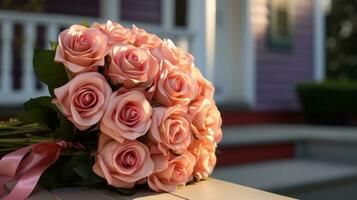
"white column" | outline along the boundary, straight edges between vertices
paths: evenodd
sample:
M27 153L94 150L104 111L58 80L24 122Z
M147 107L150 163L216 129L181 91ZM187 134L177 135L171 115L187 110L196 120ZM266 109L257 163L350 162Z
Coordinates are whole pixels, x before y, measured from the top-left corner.
M59 27L58 24L54 23L47 23L45 27L46 29L45 38L44 42L45 40L46 49L51 49L50 41L58 42ZM48 90L46 85L45 84L41 84L43 85L40 91L38 91L39 95L44 96L48 95Z
M316 81L320 81L324 80L325 76L325 23L325 16L323 4L322 0L314 0L314 5L313 3L314 9L313 8L314 16L314 67L314 80Z
M34 43L36 39L35 28L36 28L36 24L31 22L27 22L23 24L24 28L24 34L25 38L24 45L22 49L22 64L24 72L22 87L22 91L24 95L29 96L29 97L34 94L35 84L36 82L34 74L32 62L33 58L33 55Z
M1 49L1 65L0 70L2 70L1 73L0 96L5 98L8 94L9 95L12 89L12 76L11 72L12 64L12 50L13 28L13 22L7 20L3 20L1 26L2 24L1 31L2 31L1 38L1 44L2 42Z
M45 36L46 48L49 49L51 48L50 41L58 42L58 34L59 30L57 29L59 29L58 25L53 23L50 23L46 25L46 34Z
M251 15L252 9L251 11L252 1L248 0L241 3L244 7L243 22L243 44L242 49L243 47L242 55L244 68L244 93L245 99L242 100L245 101L253 108L256 104L256 60L255 53L256 55L255 46L255 34L253 30L252 23Z
M189 28L193 33L191 44L191 51L195 58L196 65L200 68L205 77L212 81L214 80L214 69L215 47L215 42L216 20L216 0L189 0L189 15L188 19L189 23Z
M120 9L121 1L119 0L101 0L100 3L100 17L106 21L107 20L117 21L120 20Z
M161 15L162 25L166 33L167 32L172 29L172 27L174 23L174 13L175 15L174 3L173 5L174 1L172 0L162 0L161 3L162 10L161 11Z

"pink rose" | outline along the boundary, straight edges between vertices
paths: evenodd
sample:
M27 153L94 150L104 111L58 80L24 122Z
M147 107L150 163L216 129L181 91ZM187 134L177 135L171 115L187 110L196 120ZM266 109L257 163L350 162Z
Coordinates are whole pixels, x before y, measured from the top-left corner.
M186 52L182 49L175 46L175 45L171 40L167 39L165 39L162 43L153 49L152 50L152 54L160 61L166 60L170 62L172 64L178 66L183 69L190 69L193 65L194 59L192 55Z
M112 48L110 53L111 57L111 62L108 68L107 73L111 81L115 84L123 84L125 88L140 87L148 87L152 85L154 79L159 71L159 64L155 58L151 55L150 51L144 48L137 48L133 46L129 45L117 45Z
M192 122L192 126L193 132L196 137L200 139L206 138L212 142L216 142L216 143L220 142L220 141L222 137L222 133L221 129L222 121L220 114L214 102L207 99L203 99L202 101L198 101L191 104L190 103L189 109L189 113L193 119Z
M63 86L55 89L54 92L56 97L53 101L59 109L75 126L81 130L84 130L96 124L102 117L109 102L110 97L112 92L111 88L104 77L100 74L96 72L87 72L79 75L75 77Z
M150 103L151 100L152 98L152 91L151 93L149 88L149 90L146 90L146 88L140 87L130 88L120 87L117 91L116 89L117 95L118 96L123 94L134 90L142 93Z
M171 154L168 148L167 148L163 146L159 146L155 143L149 140L148 140L147 144L150 150L151 158L153 160L154 164L154 172L161 171L167 168L168 166L169 161L172 155Z
M168 108L164 107L155 107L152 118L152 123L150 129L150 133L149 131L150 136L154 142L158 143L158 148L162 150L162 149L166 147L172 150L177 153L181 153L185 151L190 144L192 139L190 125L191 122L190 117L182 106L178 105L173 107Z
M169 161L167 168L159 172L155 172L148 177L148 184L151 189L157 192L173 192L176 190L176 186L184 185L192 179L192 174L195 163L195 157L189 152L187 152Z
M105 134L113 138L119 142L123 142L125 138L126 139L133 140L139 137L144 135L148 130L150 128L151 122L152 109L150 104L145 97L144 94L137 90L134 90L118 95L118 91L113 93L110 99L109 104L101 121L100 126L100 130Z
M197 95L198 89L196 80L188 73L181 69L180 69L166 61L161 64L163 64L163 68L160 75L157 80L155 86L155 93L154 97L156 101L163 105L168 106L172 106L178 104L185 106L191 102Z
M193 175L194 176L196 180L207 179L208 177L212 172L216 163L215 146L215 144L208 140L204 139L202 140L194 140L188 149L196 158L196 164L194 168Z
M93 71L97 71L97 66L104 66L105 61L104 58L107 53L107 37L103 33L96 29L92 28L87 28L83 26L79 25L73 25L68 29L62 31L59 36L59 43L57 48L55 57L55 61L63 63L70 72L75 75L84 72Z
M192 101L201 101L204 99L212 100L213 102L214 91L214 87L212 83L203 77L200 71L197 67L193 67L192 69L192 73L191 73L194 78L195 79L196 79L198 87L198 92L197 97Z
M132 38L131 30L127 28L126 28L119 24L110 20L109 20L104 24L95 23L91 26L94 28L98 29L108 37L108 45L111 46L115 45L116 44L127 44L133 42L134 42L135 38L133 36Z
M124 140L122 144L104 134L101 134L99 140L98 149L98 153L96 157L96 161L93 167L93 171L98 175L106 179L109 185L116 187L123 188L133 188L137 182L142 182L148 176L153 172L154 166L153 162L150 157L150 152L146 145L137 141Z
M134 35L135 39L135 40L132 44L137 47L142 47L150 49L154 48L158 46L162 43L162 40L154 34L147 33L144 29L141 29L137 27L134 25L132 28L132 34Z

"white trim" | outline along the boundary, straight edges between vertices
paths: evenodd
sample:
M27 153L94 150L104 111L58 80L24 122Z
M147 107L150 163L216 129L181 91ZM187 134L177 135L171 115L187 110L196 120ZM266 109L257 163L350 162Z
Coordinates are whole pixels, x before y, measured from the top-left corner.
M10 11L0 10L0 21L4 21L21 22L19 23L28 22L35 22L39 24L54 24L68 26L75 24L79 24L86 20L90 24L96 22L104 23L106 19L102 18L98 18L88 17L69 15L51 14L47 14L27 12ZM134 24L135 25L146 30L146 31L160 35L164 35L169 37L180 36L185 36L189 37L195 33L185 28L179 27L174 27L170 30L164 30L161 25L146 23L139 22ZM125 26L130 27L134 22L122 21L120 23Z
M251 8L252 4L251 0L243 2L245 8L244 11L243 27L244 25L243 32L243 47L245 50L241 52L246 55L243 56L244 60L243 62L245 68L244 72L245 76L244 81L244 93L246 104L247 102L249 106L254 108L256 104L256 65L255 36L252 25L251 12L252 12Z
M33 63L27 61L33 56L29 54L31 52L30 48L34 45L33 41L35 40L36 34L35 30L37 26L44 26L46 31L45 34L46 41L55 41L57 40L59 28L86 21L90 24L95 21L100 22L105 22L104 15L98 18L79 16L52 14L43 14L27 12L21 12L0 10L0 24L2 25L1 34L1 43L0 47L1 51L0 84L0 105L17 105L31 98L38 96L48 95L48 91L45 86L41 90L35 89L35 80L30 70L30 64ZM11 43L13 35L14 24L21 24L25 29L26 35L25 39L30 39L24 41L25 47L22 55L27 62L21 66L25 76L19 78L22 78L21 90L14 90L12 87L12 78L11 74L12 58L11 52L12 47ZM146 31L171 38L179 38L182 44L185 43L192 38L193 34L198 35L199 32L191 32L188 28L172 26L168 29L159 24L140 23L136 23L137 26L146 30ZM124 22L120 22L125 26L130 27L133 22ZM49 47L48 43L46 42L46 46Z
M120 14L120 9L121 1L119 0L101 0L100 3L100 14L101 18L108 20L117 21L120 17L119 12Z
M1 79L0 90L1 96L8 96L12 89L11 69L12 67L12 48L13 32L14 30L13 25L14 25L13 21L8 20L10 21L6 21L2 22L1 33L2 31L1 38L2 42L1 47L1 69L0 67L1 73Z
M314 22L314 80L317 81L322 81L325 77L325 19L323 6L321 0L314 0L313 4L314 8L313 10Z
M192 54L196 56L196 64L201 70L205 77L213 82L214 68L215 46L216 13L216 0L191 0L188 7L189 9L189 30L195 33L200 33L193 36L191 43L191 50Z
M165 30L169 30L172 29L174 22L174 13L175 15L174 3L173 5L174 1L172 0L165 0L161 1L161 7L163 8L161 14L162 25Z
M26 40L24 40L24 45L22 49L22 60L23 64L22 65L24 74L22 78L23 82L22 83L22 88L23 92L30 95L34 92L35 88L36 80L34 77L35 74L34 74L32 62L33 58L34 46L36 40L36 36L37 36L35 32L36 23L32 22L33 23L27 23L23 24L24 28L24 33L26 37Z

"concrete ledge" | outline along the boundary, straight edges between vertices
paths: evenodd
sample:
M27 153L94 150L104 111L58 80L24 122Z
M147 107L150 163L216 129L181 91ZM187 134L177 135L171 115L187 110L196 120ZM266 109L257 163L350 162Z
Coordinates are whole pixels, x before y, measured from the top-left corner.
M237 166L222 167L215 169L213 176L220 179L248 186L275 192L277 191L292 190L296 190L301 187L306 187L319 186L323 184L337 183L346 180L352 180L357 181L357 169L355 166L338 164L334 163L299 159L293 159L291 160L283 160Z
M357 143L357 128L353 127L346 127L324 126L300 125L280 125L258 125L250 126L228 127L224 127L223 132L224 136L222 142L219 144L222 146L229 146L251 144L262 144L293 141L310 140L338 141L341 142L350 142Z

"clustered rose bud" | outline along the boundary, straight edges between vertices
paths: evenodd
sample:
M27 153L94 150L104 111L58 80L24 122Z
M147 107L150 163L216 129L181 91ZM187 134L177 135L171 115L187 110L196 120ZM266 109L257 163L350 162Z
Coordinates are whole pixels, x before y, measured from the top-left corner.
M215 150L222 137L221 125L222 119L213 99L214 89L213 84L206 80L195 65L193 56L175 45L170 39L162 40L157 36L134 26L130 29L111 21L104 24L95 23L89 28L78 25L74 25L60 33L55 61L64 64L71 80L66 84L54 90L55 98L53 102L66 117L80 130L96 130L95 127L99 128L99 138L95 164L92 170L98 175L106 179L108 184L120 188L133 188L137 184L147 183L152 190L159 192L172 192L180 185L184 185L189 181L205 179L211 174L216 162Z

